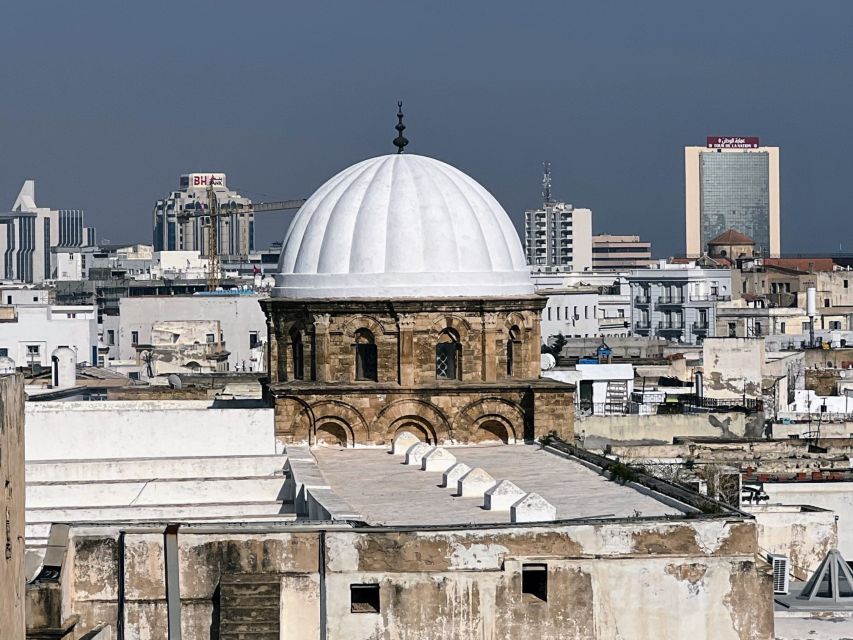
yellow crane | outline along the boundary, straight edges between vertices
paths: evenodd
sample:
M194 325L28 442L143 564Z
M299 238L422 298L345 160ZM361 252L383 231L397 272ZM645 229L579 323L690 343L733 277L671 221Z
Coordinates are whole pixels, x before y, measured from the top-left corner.
M221 273L219 257L219 247L218 243L219 239L219 203L213 185L213 180L210 180L207 188L208 206L209 211L207 241L208 239L208 291L215 291L219 287L221 279Z

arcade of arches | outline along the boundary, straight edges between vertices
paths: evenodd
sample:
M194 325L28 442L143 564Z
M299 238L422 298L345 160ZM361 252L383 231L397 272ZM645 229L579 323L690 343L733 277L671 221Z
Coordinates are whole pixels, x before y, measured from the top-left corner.
M350 446L357 444L388 444L403 430L431 443L533 440L552 431L569 440L573 435L573 386L539 377L539 315L546 299L536 295L516 298L459 299L331 300L290 300L276 297L262 302L268 321L269 392L276 408L276 435L283 444L301 442Z

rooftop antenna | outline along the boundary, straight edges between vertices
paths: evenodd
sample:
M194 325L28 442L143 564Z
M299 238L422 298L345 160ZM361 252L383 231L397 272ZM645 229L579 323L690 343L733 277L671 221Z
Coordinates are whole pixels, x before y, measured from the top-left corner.
M551 186L550 163L548 160L543 163L543 178L542 182L543 190L542 194L544 199L544 203L548 204L552 202L551 195Z
M405 146L409 143L409 140L402 135L406 127L403 123L403 119L404 115L402 109L403 102L398 100L398 112L397 114L398 122L395 128L398 133L397 137L393 140L393 144L397 147L397 153L402 154Z

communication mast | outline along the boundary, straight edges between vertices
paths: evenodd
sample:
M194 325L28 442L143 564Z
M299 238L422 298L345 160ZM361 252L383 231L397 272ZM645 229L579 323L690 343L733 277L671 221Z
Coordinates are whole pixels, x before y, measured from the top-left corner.
M550 163L548 160L543 163L543 181L542 179L543 191L542 193L545 205L551 203L551 186Z
M207 235L208 245L208 291L215 291L219 287L221 278L218 241L219 235L219 205L213 184L214 180L212 175L208 183L207 191L209 216L208 231Z

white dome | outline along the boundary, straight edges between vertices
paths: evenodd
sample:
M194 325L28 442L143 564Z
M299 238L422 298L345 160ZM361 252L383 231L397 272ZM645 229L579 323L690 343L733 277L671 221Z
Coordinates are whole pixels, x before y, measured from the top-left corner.
M490 193L470 177L451 166L431 158L407 154L393 154L369 159L347 168L323 184L298 211L288 231L279 261L273 297L302 298L346 298L518 296L534 293L519 237L505 211Z

